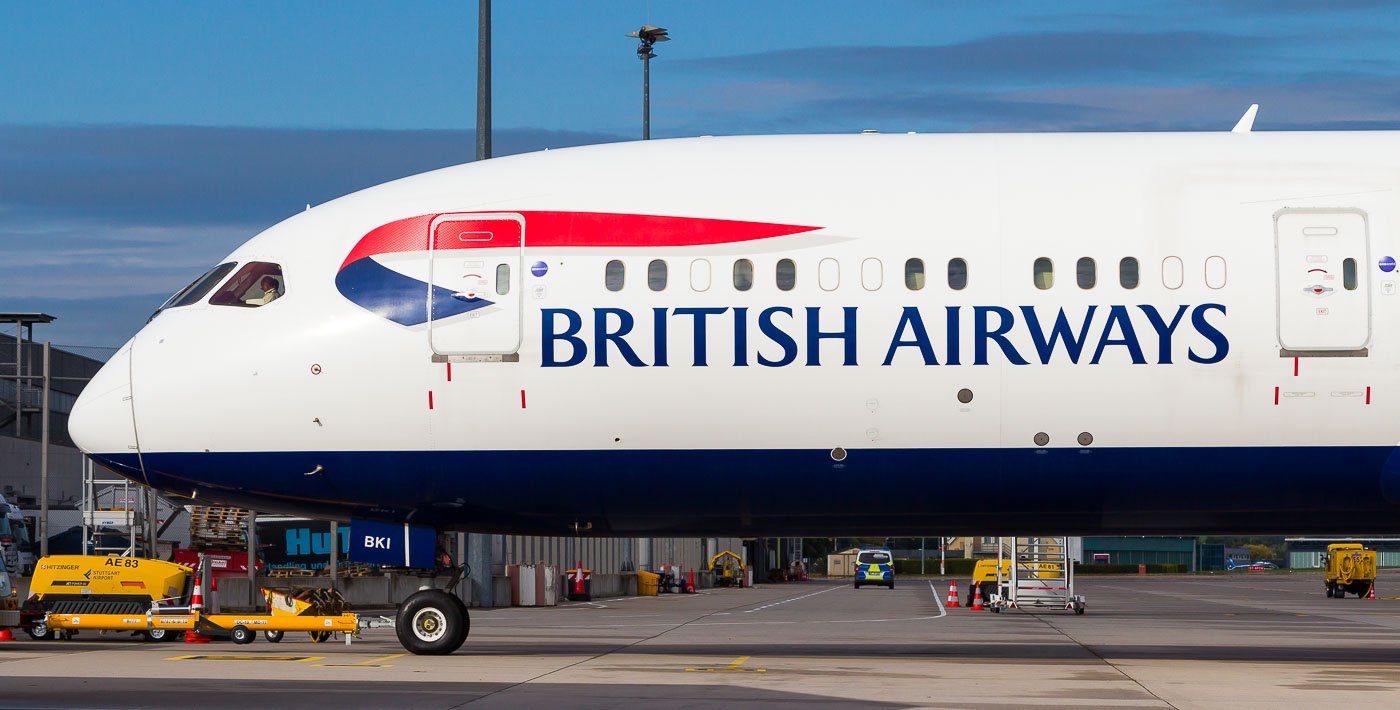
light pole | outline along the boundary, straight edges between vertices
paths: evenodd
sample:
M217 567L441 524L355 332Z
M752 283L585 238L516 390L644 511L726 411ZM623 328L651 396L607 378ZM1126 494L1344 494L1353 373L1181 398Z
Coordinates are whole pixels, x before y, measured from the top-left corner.
M479 0L478 47L477 116L476 139L476 160L485 160L492 157L492 119L491 100L492 95L491 78L491 13L490 0Z
M643 120L643 140L649 140L649 60L657 56L652 51L655 43L670 40L667 29L648 25L644 25L638 31L627 33L627 37L635 38L639 40L637 51L638 58L644 62Z

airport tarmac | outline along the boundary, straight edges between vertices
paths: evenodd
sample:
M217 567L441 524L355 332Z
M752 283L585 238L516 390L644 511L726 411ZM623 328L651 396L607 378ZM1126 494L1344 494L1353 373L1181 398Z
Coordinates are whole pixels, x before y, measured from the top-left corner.
M372 630L350 647L338 642L315 644L290 632L281 644L156 644L106 638L0 644L0 708L253 708L319 705L328 708L567 708L759 706L990 708L1075 707L1273 708L1280 706L1394 706L1400 703L1400 599L1325 598L1320 573L1232 573L1207 576L1080 577L1078 587L1088 600L1088 613L1008 611L1000 614L945 608L947 581L902 579L893 590L825 581L647 598L608 599L553 608L472 610L472 634L460 651L447 657L406 656L390 630ZM1400 574L1384 573L1377 587L1381 596L1400 596Z

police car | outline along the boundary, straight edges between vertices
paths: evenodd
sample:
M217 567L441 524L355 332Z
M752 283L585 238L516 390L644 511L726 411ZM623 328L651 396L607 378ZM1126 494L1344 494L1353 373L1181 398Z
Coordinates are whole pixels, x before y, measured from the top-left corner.
M857 556L854 577L854 585L857 589L866 584L876 584L894 589L893 557L888 548L867 548L860 550Z

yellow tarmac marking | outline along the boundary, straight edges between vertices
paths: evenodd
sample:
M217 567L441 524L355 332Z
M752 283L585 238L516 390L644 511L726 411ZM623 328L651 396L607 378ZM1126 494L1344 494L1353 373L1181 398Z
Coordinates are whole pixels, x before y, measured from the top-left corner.
M268 661L297 662L323 660L325 657L281 656L243 656L221 655L193 655L189 656L172 657L165 660L197 660L220 661Z
M313 664L314 667L358 667L363 668L378 667L382 668L389 667L393 667L392 664L379 664L375 662L407 656L408 654L404 653L402 654L396 654L357 663L349 664Z
M766 672L767 669L757 668L759 669L745 669L739 667L743 662L750 659L750 656L740 656L728 665L722 668L686 668L685 671L718 672Z

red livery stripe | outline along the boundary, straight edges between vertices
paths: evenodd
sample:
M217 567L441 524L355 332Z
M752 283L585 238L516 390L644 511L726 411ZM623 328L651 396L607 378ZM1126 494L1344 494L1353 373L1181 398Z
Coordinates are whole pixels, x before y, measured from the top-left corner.
M629 214L551 211L517 212L526 220L526 247L678 247L736 243L814 231L817 227L718 219ZM364 257L387 253L428 250L429 225L439 213L401 219L373 229L360 240L347 256L341 267ZM462 242L459 248L482 248L490 243Z

